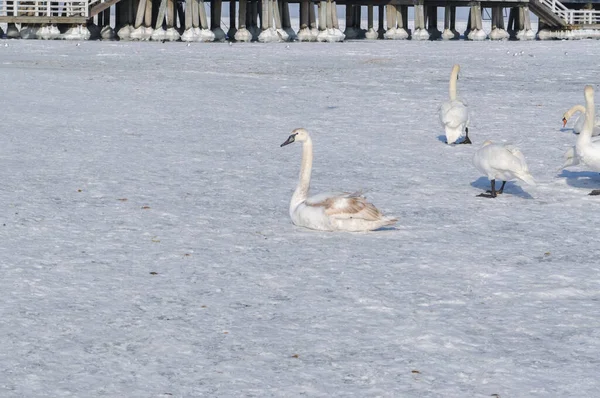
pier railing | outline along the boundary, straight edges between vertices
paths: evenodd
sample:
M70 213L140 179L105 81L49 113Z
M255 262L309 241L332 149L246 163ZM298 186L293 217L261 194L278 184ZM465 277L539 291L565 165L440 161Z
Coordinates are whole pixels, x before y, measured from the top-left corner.
M600 10L588 10L584 9L576 10L570 9L557 0L537 0L542 4L547 7L556 15L565 21L569 25L596 25L600 24Z
M72 0L48 1L0 0L0 16L3 19L17 19L25 21L30 20L33 22L36 18L48 19L78 17L87 19L89 16L90 5L90 0Z

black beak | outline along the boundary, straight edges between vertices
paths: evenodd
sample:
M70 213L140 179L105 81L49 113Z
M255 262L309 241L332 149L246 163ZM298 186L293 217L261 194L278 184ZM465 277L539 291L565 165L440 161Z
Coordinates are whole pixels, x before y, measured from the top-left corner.
M282 147L290 144L295 142L295 135L297 134L291 134L286 141L279 146Z

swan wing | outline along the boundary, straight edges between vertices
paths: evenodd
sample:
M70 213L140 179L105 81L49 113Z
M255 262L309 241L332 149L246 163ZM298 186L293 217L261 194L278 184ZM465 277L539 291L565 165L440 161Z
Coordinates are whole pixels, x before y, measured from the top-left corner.
M528 167L524 156L520 149L515 146L511 145L506 145L505 148L517 159L521 166L524 170L528 170Z
M447 101L443 103L440 109L440 120L443 126L447 125L454 128L458 127L462 124L468 123L469 118L468 109L466 103L461 100L455 100L451 101Z
M349 218L362 219L368 221L378 221L383 217L380 211L373 205L367 201L360 191L359 192L338 194L334 196L330 194L319 194L306 201L307 206L322 207L326 215L333 218L342 219L351 219Z

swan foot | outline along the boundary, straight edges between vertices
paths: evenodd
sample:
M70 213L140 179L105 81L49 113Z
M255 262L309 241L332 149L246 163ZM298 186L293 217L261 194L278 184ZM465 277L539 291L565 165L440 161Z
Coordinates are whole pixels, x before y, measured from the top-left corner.
M496 191L495 186L495 179L490 180L491 186L491 190L481 194L477 195L477 197L496 198L497 194L501 194L507 181L503 181L503 183L499 191Z
M590 192L589 195L592 196L596 196L600 195L600 190L594 190Z

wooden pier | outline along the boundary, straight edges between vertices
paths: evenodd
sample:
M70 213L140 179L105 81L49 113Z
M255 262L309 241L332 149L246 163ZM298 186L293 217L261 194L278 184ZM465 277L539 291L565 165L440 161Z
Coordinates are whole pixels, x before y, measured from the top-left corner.
M557 0L501 0L483 1L461 0L291 0L238 0L225 3L229 8L229 29L226 33L221 28L223 0L83 0L48 1L28 0L0 0L0 23L7 24L6 32L0 32L8 38L119 39L123 40L196 41L251 41L270 42L291 40L333 42L352 39L423 40L453 40L461 37L461 33L456 31L456 7L469 7L468 26L462 37L469 40L503 40L507 39L530 40L543 35L532 31L530 19L530 11L539 17L539 29L551 37L553 33L590 32L592 38L597 31L600 38L600 0L589 1L575 0L563 3ZM292 28L289 7L299 7L299 27ZM491 15L491 32L484 32L482 25L482 14ZM438 28L438 10L441 6L444 10L444 26L442 32ZM408 27L408 11L411 6L414 11L413 30ZM340 31L339 17L345 18L345 31ZM367 11L367 27L362 25L364 6ZM338 6L344 6L345 15L338 16ZM374 22L375 8L379 17Z

